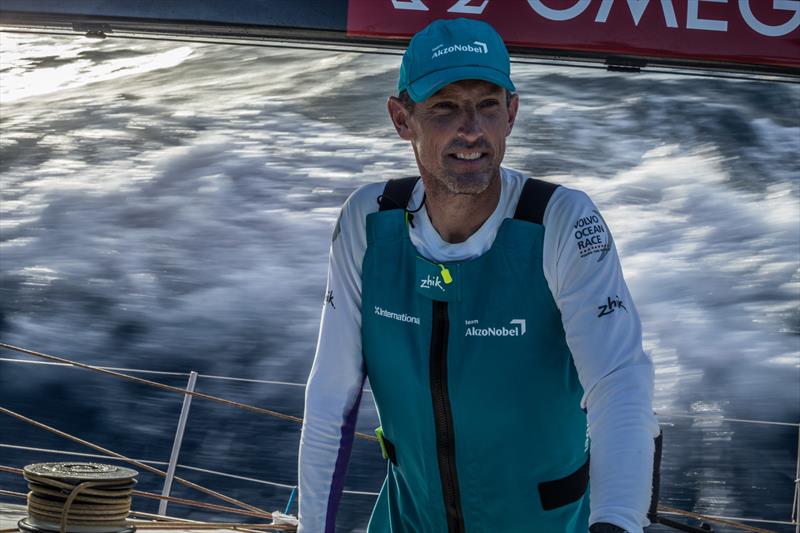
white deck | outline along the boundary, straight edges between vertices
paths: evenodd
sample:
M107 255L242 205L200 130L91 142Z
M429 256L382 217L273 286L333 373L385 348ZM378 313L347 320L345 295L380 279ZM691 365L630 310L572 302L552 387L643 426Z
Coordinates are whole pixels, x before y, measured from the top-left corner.
M16 527L18 521L26 516L26 510L24 505L16 505L0 502L0 530L14 528Z

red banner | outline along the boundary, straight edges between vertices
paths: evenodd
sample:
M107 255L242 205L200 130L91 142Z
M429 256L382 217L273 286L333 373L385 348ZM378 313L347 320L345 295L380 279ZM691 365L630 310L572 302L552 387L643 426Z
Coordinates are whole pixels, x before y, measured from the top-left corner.
M349 0L347 27L348 36L363 36L405 40L435 19L465 17L477 18L492 24L510 47L522 47L556 51L671 59L690 62L715 62L800 68L800 0Z

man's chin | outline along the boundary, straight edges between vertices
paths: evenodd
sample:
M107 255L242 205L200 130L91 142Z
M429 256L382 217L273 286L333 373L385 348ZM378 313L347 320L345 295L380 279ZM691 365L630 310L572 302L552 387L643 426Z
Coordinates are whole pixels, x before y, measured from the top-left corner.
M451 193L456 194L478 195L487 190L492 180L492 172L484 172L449 174L446 179L445 184Z

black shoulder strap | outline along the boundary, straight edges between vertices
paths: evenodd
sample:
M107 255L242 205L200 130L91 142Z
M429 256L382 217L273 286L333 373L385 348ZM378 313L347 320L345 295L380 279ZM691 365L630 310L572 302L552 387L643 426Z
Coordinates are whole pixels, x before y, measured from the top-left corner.
M383 193L378 199L380 207L379 210L384 211L394 209L406 209L410 200L412 193L417 182L420 178L417 176L389 180L386 184Z
M545 211L549 201L553 193L559 185L535 179L528 179L526 181L521 192L515 213L514 218L519 220L523 220L542 225Z

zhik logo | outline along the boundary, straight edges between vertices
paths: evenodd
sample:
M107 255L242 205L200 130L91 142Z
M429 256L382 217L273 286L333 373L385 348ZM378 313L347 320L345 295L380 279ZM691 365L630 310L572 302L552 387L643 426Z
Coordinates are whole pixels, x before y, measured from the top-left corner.
M427 277L420 280L420 288L426 289L429 288L438 288L445 293L446 291L442 284L442 279L438 276L434 277L429 275Z
M432 49L433 54L431 59L435 59L441 56L456 52L469 52L483 54L488 54L488 47L486 43L478 41L474 41L473 43L469 44L452 45L447 47L443 44L441 44Z
M336 308L333 301L333 290L329 290L327 295L326 298L326 303L330 304L333 309L337 309Z
M612 313L617 309L621 309L628 312L622 300L617 296L612 300L609 296L607 299L607 303L597 307L601 312L596 316L600 317L605 316Z
M497 337L520 336L525 335L526 331L526 319L514 319L509 322L510 327L489 327L483 328L474 326L468 327L465 332L465 336L492 337ZM467 321L467 325L477 323L477 321Z

